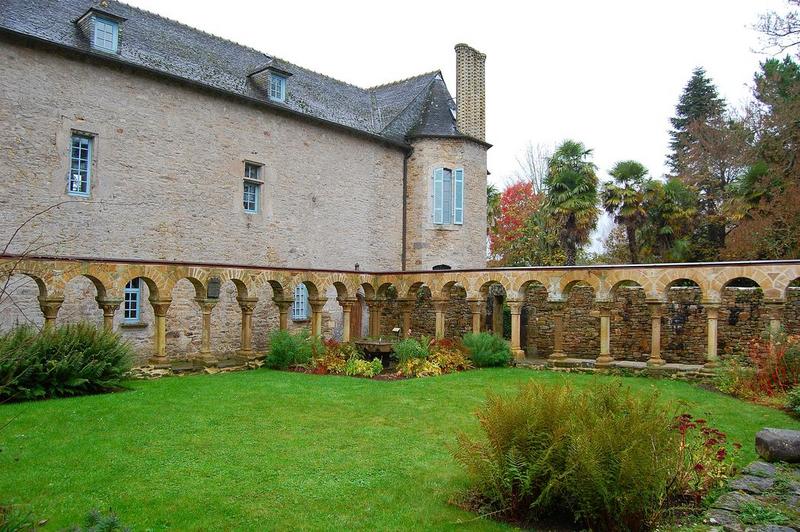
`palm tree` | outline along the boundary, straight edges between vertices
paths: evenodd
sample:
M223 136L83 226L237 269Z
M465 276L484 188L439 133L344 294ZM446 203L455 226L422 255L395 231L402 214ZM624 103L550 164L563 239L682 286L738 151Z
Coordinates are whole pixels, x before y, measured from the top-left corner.
M489 184L487 187L487 232L493 228L500 213L500 202L502 194L495 185Z
M631 264L639 263L639 248L637 241L636 231L646 218L646 212L643 206L644 188L648 171L641 163L631 160L617 162L609 173L614 181L605 183L601 195L603 207L608 214L614 217L614 221L625 228Z
M582 143L566 139L555 151L549 162L545 185L547 192L546 207L560 227L559 239L566 256L565 265L574 265L578 248L588 243L591 232L596 226L599 210L597 206L598 192L598 178L596 174L596 167L589 159L592 153Z
M671 178L665 182L654 180L647 181L644 188L643 207L647 215L641 231L645 247L649 247L649 254L659 262L674 261L686 261L689 257L689 247L693 220L697 213L697 197L693 191L676 178Z

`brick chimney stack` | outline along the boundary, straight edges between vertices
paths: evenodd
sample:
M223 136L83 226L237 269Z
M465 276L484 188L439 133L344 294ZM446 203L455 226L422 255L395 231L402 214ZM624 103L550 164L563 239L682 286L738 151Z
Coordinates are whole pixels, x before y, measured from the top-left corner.
M461 43L455 46L456 58L456 126L462 134L485 141L485 61L486 55L465 44Z

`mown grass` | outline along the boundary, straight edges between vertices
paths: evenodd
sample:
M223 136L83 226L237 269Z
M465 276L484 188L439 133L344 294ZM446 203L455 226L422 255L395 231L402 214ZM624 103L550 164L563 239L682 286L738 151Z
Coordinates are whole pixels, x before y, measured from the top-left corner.
M475 518L447 502L464 484L464 476L450 455L457 430L477 431L474 413L489 389L509 392L528 378L554 382L566 378L577 386L589 385L595 377L516 369L487 369L432 378L390 382L262 370L214 375L131 382L131 392L0 406L0 426L13 419L0 433L0 501L26 505L37 519L48 519L48 530L78 522L91 508L111 509L136 529L443 529ZM743 402L681 382L628 378L623 381L635 389L656 386L666 400L687 402L681 409L702 416L745 445L738 459L743 465L754 458L754 433L766 425L800 429L800 423L779 411ZM478 529L503 529L503 525L477 519L466 526Z

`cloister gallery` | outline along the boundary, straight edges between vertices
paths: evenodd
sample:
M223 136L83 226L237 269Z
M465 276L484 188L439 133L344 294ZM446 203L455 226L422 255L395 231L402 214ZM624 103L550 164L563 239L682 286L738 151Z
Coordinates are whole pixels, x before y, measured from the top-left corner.
M248 360L264 354L269 330L307 326L315 334L347 341L357 337L430 334L439 337L457 337L469 331L491 330L502 335L504 304L510 311L510 341L516 358L535 357L557 361L571 357L594 360L597 367L619 360L646 362L649 367L672 363L713 366L719 357L738 348L750 338L784 327L788 333L800 333L800 288L793 289L800 276L800 261L778 261L653 265L516 268L406 272L374 272L225 266L213 264L19 257L4 257L0 263L6 296L0 313L5 328L27 321L46 327L59 323L90 321L128 337L140 354L139 364L167 365L182 362L208 366L233 357ZM141 321L131 325L120 316L126 288L137 278L150 305L142 304ZM308 298L309 320L293 320L290 315L297 286L302 286Z

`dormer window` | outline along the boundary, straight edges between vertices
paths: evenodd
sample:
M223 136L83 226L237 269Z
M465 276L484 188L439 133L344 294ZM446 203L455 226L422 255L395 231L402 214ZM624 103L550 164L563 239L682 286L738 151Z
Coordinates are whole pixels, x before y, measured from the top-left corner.
M283 76L274 72L270 72L269 91L269 96L270 100L281 102L285 102L286 90L286 77Z
M92 42L93 47L100 50L108 52L116 53L118 49L118 22L104 17L94 16L94 30Z

